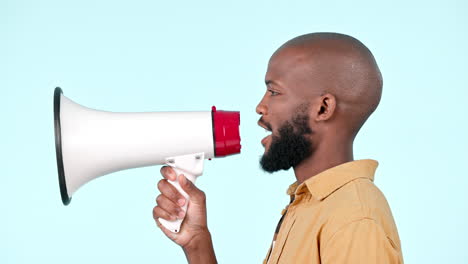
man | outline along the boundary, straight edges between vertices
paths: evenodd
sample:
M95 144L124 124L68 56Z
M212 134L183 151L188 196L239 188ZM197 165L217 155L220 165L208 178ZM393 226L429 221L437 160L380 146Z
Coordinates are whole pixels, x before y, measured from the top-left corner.
M361 127L378 106L382 90L382 76L371 52L358 40L346 35L334 33L313 33L297 37L287 42L274 53L269 62L265 80L267 91L255 110L261 117L258 124L272 133L261 141L266 150L260 162L263 169L269 172L293 168L297 181L288 188L291 202L286 208L280 220L272 244L263 263L403 263L399 236L390 209L384 196L372 181L378 162L373 160L363 160L353 161L353 141ZM189 263L217 263L206 221L205 194L182 176L180 182L191 199L180 234L173 234L156 222L165 234L183 248ZM158 187L161 192L157 199L157 205L153 211L154 219L161 218L173 220L186 214L180 208L186 201L165 179L175 180L175 173L169 166L161 169L164 179L159 182Z

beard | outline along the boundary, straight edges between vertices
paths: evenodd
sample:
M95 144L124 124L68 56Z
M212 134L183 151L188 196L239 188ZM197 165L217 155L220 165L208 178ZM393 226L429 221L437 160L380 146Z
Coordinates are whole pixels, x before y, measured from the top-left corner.
M261 157L260 164L263 170L270 173L282 170L287 170L300 164L304 160L312 155L313 151L313 146L311 140L305 136L313 133L309 125L309 117L307 114L307 107L300 106L296 112L297 114L293 117L292 121L286 121L278 130L278 136L272 134L272 140L268 151Z

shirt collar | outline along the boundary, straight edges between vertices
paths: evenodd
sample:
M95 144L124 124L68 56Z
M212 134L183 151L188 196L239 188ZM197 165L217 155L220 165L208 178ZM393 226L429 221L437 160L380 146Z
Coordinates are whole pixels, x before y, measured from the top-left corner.
M323 200L332 193L349 182L359 178L366 178L372 181L374 180L374 175L378 165L376 160L367 159L365 160L358 160L345 163L339 165L326 170L308 179L300 184L296 182L290 185L287 191L287 195L297 195L309 191L313 197L314 197L318 200Z

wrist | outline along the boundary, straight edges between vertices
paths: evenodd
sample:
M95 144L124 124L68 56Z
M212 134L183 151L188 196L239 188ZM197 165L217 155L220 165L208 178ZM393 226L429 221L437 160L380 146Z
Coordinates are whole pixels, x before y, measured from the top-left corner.
M204 264L213 263L213 264L217 263L214 250L210 232L206 229L194 235L192 239L187 244L182 247L189 263L194 264L202 263Z
M208 245L212 245L211 235L208 229L204 228L205 229L200 230L194 234L192 238L187 244L182 246L182 247L185 253L186 252L198 251L202 249Z

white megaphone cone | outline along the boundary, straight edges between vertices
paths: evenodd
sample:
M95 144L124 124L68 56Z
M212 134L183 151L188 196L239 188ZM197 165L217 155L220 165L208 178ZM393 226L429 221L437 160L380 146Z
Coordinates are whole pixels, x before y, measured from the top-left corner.
M132 168L162 164L166 164L174 168L178 176L183 173L188 179L195 183L196 178L203 173L203 160L239 153L241 148L239 131L240 113L233 111L217 111L214 106L211 111L189 112L154 112L132 113L117 113L90 109L76 103L64 96L61 89L57 87L54 93L54 113L56 152L60 189L63 205L69 205L72 196L81 186L95 178L117 171ZM173 232L178 232L183 219L173 221L159 220L164 226ZM171 182L189 201L188 196L181 188L178 180ZM189 203L185 203L184 211Z

